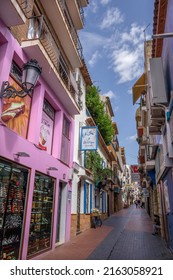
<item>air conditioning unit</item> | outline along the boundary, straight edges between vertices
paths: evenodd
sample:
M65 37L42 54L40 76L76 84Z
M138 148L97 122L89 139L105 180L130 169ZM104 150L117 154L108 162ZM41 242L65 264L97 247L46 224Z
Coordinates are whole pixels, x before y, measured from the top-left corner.
M150 59L150 71L151 77L150 75L151 81L151 86L153 97L153 104L167 104L168 102L167 94L166 89L166 85L165 81L163 68L162 59L161 57L156 57L158 58L154 58Z
M79 173L80 167L80 166L77 162L73 162L73 168L74 172Z

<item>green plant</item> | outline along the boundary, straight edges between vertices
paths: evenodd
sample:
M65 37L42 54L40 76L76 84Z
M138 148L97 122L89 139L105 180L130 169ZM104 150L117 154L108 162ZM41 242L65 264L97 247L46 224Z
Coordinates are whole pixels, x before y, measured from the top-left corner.
M109 145L112 140L114 132L112 122L108 115L105 111L104 107L104 103L101 101L100 96L100 89L97 87L93 86L89 86L87 87L86 98L86 105L98 128L107 146L108 145Z
M91 170L92 171L95 184L98 185L99 182L101 182L105 181L108 177L112 176L113 172L110 168L103 168L103 160L97 151L95 152L93 151L89 151L91 152L87 152L86 157L86 168Z
M143 172L144 174L144 168L142 167L138 167L138 172L142 174Z

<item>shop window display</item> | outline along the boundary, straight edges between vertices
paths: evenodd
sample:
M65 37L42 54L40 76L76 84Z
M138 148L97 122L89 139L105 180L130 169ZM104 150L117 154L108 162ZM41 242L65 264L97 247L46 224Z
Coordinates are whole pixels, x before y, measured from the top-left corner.
M0 161L0 259L7 260L15 260L19 259L21 242L22 230L23 223L25 202L26 192L28 173L27 169L25 169L19 166L15 166L9 163L3 162L5 161Z
M28 257L30 257L42 251L49 249L51 246L52 224L53 201L54 189L54 180L51 178L47 176L39 174L36 174L35 179L35 183L33 196L32 207L30 226L29 242L28 247Z

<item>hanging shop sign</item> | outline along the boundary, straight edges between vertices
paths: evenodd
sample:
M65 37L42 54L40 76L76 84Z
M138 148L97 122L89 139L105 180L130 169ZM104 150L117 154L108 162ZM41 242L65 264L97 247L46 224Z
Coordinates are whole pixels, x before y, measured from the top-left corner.
M97 150L98 144L98 128L95 126L85 126L87 127L82 127L81 130L80 146L80 150L86 151L87 150Z
M138 169L138 165L132 165L130 166L131 170L131 182L140 182L140 175Z

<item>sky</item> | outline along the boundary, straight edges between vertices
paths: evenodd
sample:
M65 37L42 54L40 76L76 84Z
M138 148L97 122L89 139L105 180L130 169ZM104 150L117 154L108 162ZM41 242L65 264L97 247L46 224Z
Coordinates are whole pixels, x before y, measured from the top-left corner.
M88 7L84 9L85 19L85 24L84 29L80 31L79 36L83 49L84 58L92 81L95 86L99 87L102 95L109 96L114 114L113 120L117 123L119 134L118 133L119 146L125 146L126 164L137 164L138 148L135 115L136 110L139 105L133 105L132 98L132 87L144 71L144 39L150 40L151 38L153 27L154 0L90 0Z

